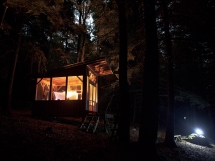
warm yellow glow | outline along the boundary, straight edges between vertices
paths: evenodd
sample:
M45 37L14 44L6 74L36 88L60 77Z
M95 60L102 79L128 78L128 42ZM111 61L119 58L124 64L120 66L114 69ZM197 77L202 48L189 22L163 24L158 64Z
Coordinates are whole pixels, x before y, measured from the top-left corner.
M65 100L65 92L54 92L55 96L55 100Z
M43 78L38 78L37 80L36 91L35 100L49 100L50 84L50 78L45 78L41 79Z
M67 100L82 100L83 80L83 76L81 75L77 76L70 76L68 77L67 92Z
M78 93L75 91L67 91L67 99L74 100L78 100Z

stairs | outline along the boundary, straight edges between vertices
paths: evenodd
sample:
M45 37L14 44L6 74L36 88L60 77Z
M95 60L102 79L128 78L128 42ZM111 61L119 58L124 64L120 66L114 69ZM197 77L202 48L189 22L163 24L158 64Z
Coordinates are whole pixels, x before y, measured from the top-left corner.
M118 124L117 124L114 119L114 115L112 114L108 114L100 115L97 113L88 113L83 120L81 124L80 129L82 129L86 131L87 132L95 133L99 123L100 119L103 120L104 131L107 133L112 132L112 137L114 137L114 134L115 136L118 128Z
M80 127L80 129L86 129L86 132L90 132L95 133L96 130L99 122L99 115L97 114L92 114L90 113L86 115L83 122L82 123Z

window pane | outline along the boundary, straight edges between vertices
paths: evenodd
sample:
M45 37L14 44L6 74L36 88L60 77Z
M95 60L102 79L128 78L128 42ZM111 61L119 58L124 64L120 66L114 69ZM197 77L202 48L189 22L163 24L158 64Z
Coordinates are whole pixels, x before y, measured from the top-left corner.
M36 95L35 100L49 100L50 86L50 78L43 78L41 81L41 78L38 78L37 80L36 91Z
M52 79L52 97L51 95L52 100L65 100L65 96L66 84L66 77L55 77L53 78Z
M83 83L83 76L69 76L68 79L67 98L69 100L82 100Z
M96 83L96 77L90 70L89 72L89 79L92 83Z

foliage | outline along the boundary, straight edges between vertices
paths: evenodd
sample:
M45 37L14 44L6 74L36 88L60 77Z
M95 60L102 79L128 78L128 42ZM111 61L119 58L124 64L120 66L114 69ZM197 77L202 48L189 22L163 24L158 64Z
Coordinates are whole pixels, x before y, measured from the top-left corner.
M200 109L206 108L210 106L211 105L200 96L190 92L184 91L178 91L178 95L175 96L175 100L181 102L186 102L188 101L191 107L198 107Z
M38 73L44 74L49 69L56 68L79 61L105 56L108 60L113 71L118 71L119 67L119 55L118 8L115 0L63 0L54 0L48 1L40 0L36 1L20 0L7 0L0 3L1 7L0 44L0 75L2 82L6 83L10 72L10 68L12 60L12 56L15 52L18 34L18 29L22 24L22 35L21 48L19 52L17 75L29 77L31 74ZM215 110L215 92L214 94L215 82L214 78L215 70L215 49L214 41L215 33L214 29L215 25L214 1L208 0L190 0L192 1L180 0L177 1L167 0L168 5L169 22L173 56L175 92L176 92L175 101L177 108L181 108L180 103L191 108ZM135 1L127 0L125 3L126 7L128 44L127 71L130 88L130 94L133 108L139 109L142 100L141 96L143 64L145 53L145 29L143 9L143 1L139 0ZM165 47L164 38L164 15L162 10L160 1L156 1L156 17L157 31L159 43L159 59L160 101L163 103L161 107L165 107L167 102L165 95L167 94L166 78L167 68L167 58L164 51ZM105 84L107 95L103 97L103 101L111 92ZM211 113L212 119L215 113ZM91 16L91 21L88 20Z
M196 135L198 134L193 133L189 135L188 134L187 139L192 139L198 136Z

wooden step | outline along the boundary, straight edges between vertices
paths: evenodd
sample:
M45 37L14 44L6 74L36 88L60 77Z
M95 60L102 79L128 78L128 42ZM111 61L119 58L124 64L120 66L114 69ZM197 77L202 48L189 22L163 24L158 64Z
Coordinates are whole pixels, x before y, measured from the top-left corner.
M88 132L92 131L92 133L95 133L96 130L99 122L99 115L86 115L83 122L82 123L80 129L86 129L86 132Z

